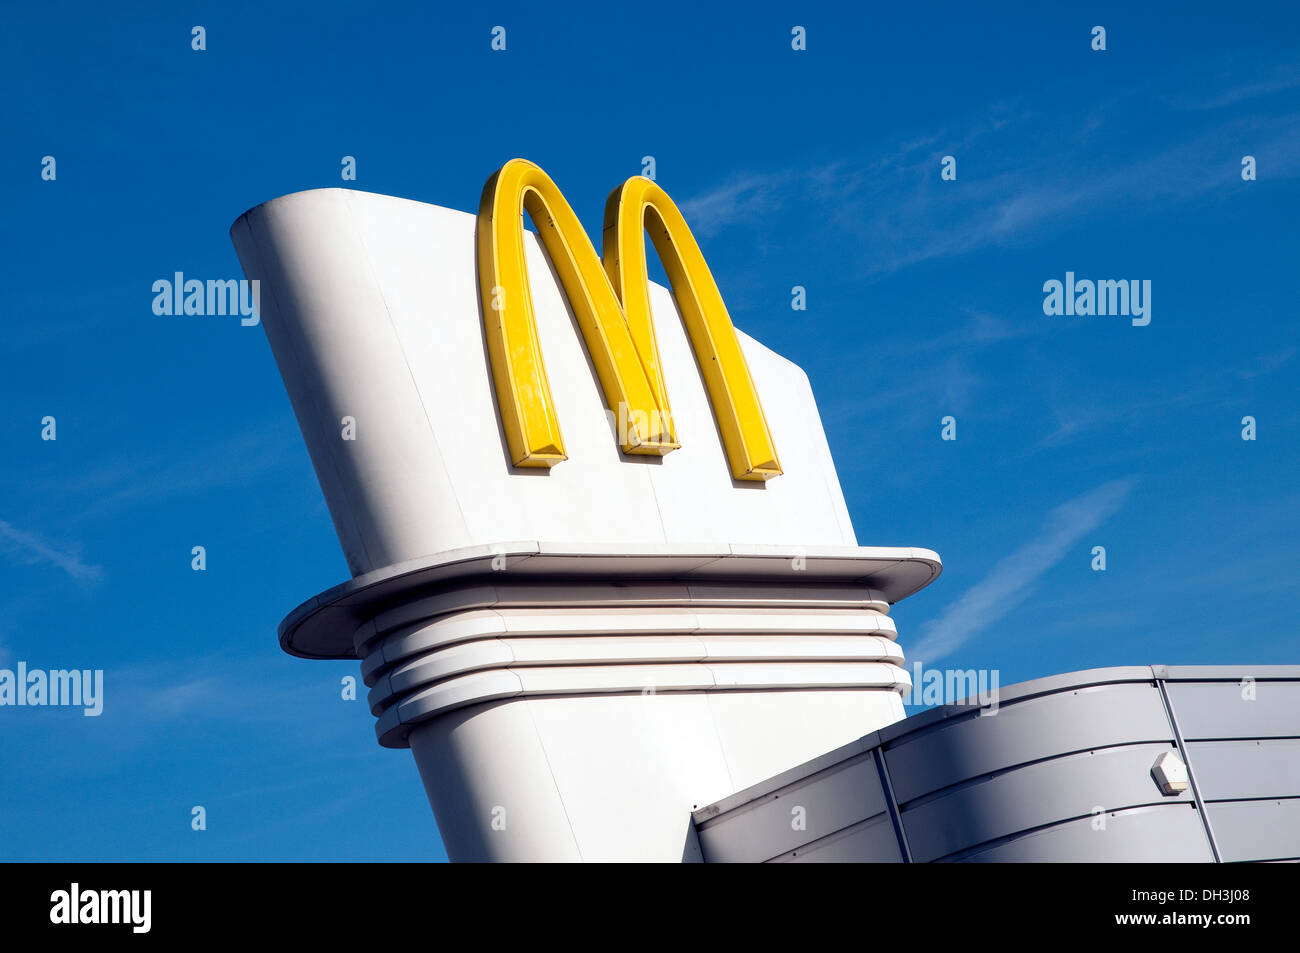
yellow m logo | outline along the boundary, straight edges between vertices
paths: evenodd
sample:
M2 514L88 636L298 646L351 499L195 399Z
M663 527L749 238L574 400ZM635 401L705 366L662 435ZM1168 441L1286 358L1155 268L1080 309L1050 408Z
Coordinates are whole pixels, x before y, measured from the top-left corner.
M542 169L527 160L513 159L488 179L483 191L476 226L481 301L494 384L512 462L521 467L550 467L567 458L540 348L525 259L524 210L531 216L575 314L610 409L628 422L620 434L623 453L664 455L679 447L661 367L649 299L644 236L647 229L662 261L702 373L734 478L761 482L782 472L763 411L729 314L699 248L676 205L657 184L640 176L631 178L609 195L605 210L602 261L563 195Z

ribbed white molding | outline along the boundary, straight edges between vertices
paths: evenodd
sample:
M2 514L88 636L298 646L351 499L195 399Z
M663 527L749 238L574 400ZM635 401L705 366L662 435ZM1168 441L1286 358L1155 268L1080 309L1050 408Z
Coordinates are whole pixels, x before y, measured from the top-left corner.
M888 608L878 592L865 588L698 585L560 585L480 586L436 595L380 614L357 635L357 648L366 650L362 668L381 745L403 748L413 727L456 709L485 702L530 696L821 689L865 689L900 693L911 687Z

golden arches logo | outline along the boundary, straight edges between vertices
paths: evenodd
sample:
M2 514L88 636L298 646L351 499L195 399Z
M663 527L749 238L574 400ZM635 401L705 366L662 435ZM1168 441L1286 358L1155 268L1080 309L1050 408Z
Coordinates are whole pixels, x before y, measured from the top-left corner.
M645 240L647 230L663 264L701 370L734 478L762 482L782 472L758 395L726 307L699 248L677 206L657 184L637 175L609 194L605 210L601 260L576 215L550 177L537 164L513 158L488 179L482 194L476 225L480 292L493 380L512 463L522 467L551 467L567 458L539 342L525 258L524 210L529 214L550 257L579 324L609 407L628 421L619 434L623 453L664 455L679 447L664 379L649 301Z

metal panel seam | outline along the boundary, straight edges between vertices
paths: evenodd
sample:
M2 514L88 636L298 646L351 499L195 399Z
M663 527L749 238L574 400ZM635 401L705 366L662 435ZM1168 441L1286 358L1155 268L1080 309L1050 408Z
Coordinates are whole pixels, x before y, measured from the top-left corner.
M883 746L878 746L872 749L872 753L877 769L885 796L887 808L899 845L904 863L914 863L902 823L900 814L883 752Z
M1197 809L1201 817L1203 825L1215 863L1223 863L1217 844L1210 819L1196 779L1194 769L1181 733L1177 718L1165 684L1166 670L1164 665L1152 665L1151 669L1163 704L1172 729L1176 746L1187 770L1190 786Z

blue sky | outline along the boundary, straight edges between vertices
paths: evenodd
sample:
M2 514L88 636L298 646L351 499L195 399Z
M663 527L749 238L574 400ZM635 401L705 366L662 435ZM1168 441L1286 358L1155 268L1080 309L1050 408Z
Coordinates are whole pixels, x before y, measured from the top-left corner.
M279 651L274 627L289 609L348 574L263 332L229 318L155 317L151 282L171 276L241 277L226 229L244 209L287 192L338 185L341 156L357 157L356 187L473 211L486 176L514 155L543 165L596 236L606 192L654 155L658 180L686 211L738 325L809 372L861 545L923 545L944 557L940 582L894 609L904 651L928 665L998 669L1001 683L1118 663L1297 663L1295 568L1300 530L1296 220L1300 202L1300 19L1291 5L1151 5L857 7L756 3L717 13L697 5L572 8L516 3L464 9L319 3L309 13L266 3L164 4L155 12L55 3L6 6L0 38L6 218L4 375L0 375L0 666L105 668L105 712L0 707L0 855L5 859L441 859L444 855L409 752L379 749L364 702L342 702L338 684L355 664L293 660ZM1152 321L1044 315L1042 284L1066 275L1152 281ZM791 26L807 26L808 50L790 50ZM507 52L491 52L489 30L507 27ZM940 181L941 156L956 156L957 181ZM808 311L790 310L791 286L807 288ZM192 572L190 548L207 547L208 571ZM1092 546L1107 547L1107 572L1091 571ZM192 806L207 808L208 830L190 830ZM957 441L940 440L942 416L957 418ZM193 25L207 28L207 51L190 50ZM1258 180L1241 180L1242 156L1256 156ZM57 441L39 439L43 416L57 418ZM1107 51L1089 48L1095 24L1107 27ZM1257 418L1258 440L1240 439L1244 415ZM56 157L57 179L41 180L44 155Z

